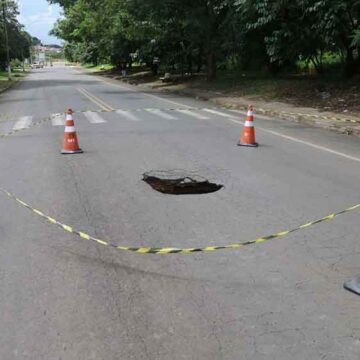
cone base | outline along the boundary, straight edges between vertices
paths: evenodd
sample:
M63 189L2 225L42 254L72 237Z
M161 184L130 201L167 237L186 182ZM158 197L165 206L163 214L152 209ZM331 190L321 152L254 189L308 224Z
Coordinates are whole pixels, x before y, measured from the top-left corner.
M255 142L256 143L242 143L240 140L237 144L237 146L252 147L258 147L259 145L259 144Z
M344 283L344 287L345 289L358 295L360 295L360 274L349 281Z
M61 154L76 154L83 153L83 150L81 149L77 149L79 150L72 150L74 151L68 150L63 150L62 149Z

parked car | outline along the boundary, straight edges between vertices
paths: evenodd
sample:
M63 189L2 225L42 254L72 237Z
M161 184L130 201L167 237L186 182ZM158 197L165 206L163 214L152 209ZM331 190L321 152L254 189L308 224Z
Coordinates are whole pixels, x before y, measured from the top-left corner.
M44 64L41 62L33 62L33 65L32 63L31 68L36 69L44 68Z

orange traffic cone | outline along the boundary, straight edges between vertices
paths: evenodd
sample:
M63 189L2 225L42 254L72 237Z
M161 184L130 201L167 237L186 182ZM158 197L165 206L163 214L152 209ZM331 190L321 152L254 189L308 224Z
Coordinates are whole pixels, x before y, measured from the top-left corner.
M240 146L257 147L258 145L255 140L254 115L253 117L253 106L249 105L247 114L247 118L245 122L243 130L242 135L238 143L238 146Z
M66 119L64 137L64 141L63 150L60 152L63 154L72 154L83 153L83 150L81 150L78 143L76 131L74 126L73 115L72 117L73 112L72 109L68 109Z

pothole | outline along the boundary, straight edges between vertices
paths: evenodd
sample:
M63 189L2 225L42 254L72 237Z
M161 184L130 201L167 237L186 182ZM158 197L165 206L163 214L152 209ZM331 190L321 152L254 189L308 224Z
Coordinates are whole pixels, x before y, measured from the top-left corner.
M184 171L175 170L171 171L151 171L143 174L143 180L151 186L156 191L166 194L179 195L202 194L213 193L223 188L223 185L209 182L208 180L198 175L190 174L186 174Z

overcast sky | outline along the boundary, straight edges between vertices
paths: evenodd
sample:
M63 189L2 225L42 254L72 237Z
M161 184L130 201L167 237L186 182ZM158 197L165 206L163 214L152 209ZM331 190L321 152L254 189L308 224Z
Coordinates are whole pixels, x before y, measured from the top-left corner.
M24 24L26 30L33 36L35 36L40 39L43 43L48 44L53 43L60 44L62 41L54 37L49 36L49 32L52 28L57 19L60 17L60 8L56 5L51 5L45 0L18 0L20 14L19 19L20 23Z

